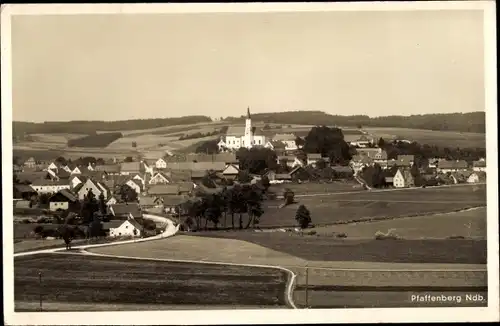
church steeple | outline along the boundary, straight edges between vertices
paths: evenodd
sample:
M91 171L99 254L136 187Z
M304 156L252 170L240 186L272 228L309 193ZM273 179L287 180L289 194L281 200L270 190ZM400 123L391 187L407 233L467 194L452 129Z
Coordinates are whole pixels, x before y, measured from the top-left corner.
M247 119L250 119L251 118L250 114L250 110L248 106L247 109Z

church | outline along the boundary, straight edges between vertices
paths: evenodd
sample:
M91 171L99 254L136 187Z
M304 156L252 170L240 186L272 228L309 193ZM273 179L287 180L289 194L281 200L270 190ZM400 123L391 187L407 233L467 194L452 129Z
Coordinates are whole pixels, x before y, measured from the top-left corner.
M260 147L266 145L266 138L262 131L252 126L252 122L249 108L247 108L247 115L245 123L245 126L230 126L227 131L225 139L221 139L218 145L220 150L227 149L232 150L236 150L243 147L249 149L253 147Z

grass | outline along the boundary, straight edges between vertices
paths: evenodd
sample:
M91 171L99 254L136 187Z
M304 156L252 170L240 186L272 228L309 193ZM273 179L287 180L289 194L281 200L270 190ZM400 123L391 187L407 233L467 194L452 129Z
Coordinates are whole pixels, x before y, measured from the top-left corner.
M232 232L200 232L195 235L204 236L219 238L237 239L257 244L262 246L307 260L318 261L351 261L405 263L438 263L461 264L486 264L486 240L445 240L441 239L423 240L387 240L381 241L372 239L354 240L307 236L294 236L281 232L268 232L234 231Z
M330 183L316 183L314 182L298 184L299 183L293 183L275 184L271 186L270 190L274 192L278 195L282 195L285 189L287 188L293 191L295 195L297 195L323 193L350 192L348 191L364 191L361 185L355 181L337 181Z
M472 210L459 212L437 214L426 216L403 218L389 220L330 226L322 227L318 227L314 229L319 236L336 236L334 234L345 233L349 239L356 238L371 239L378 230L384 232L394 228L396 233L405 239L437 238L444 239L454 236L462 236L465 238L486 238L486 207Z
M484 148L486 141L486 134L451 131L437 131L417 129L399 128L374 128L368 127L363 129L373 135L377 140L381 137L387 140L395 139L396 138L405 139L418 142L421 144L425 144L446 147L474 148L479 147Z
M116 259L78 255L49 254L18 258L14 260L15 282L15 302L38 301L40 292L38 276L38 272L42 272L43 302L91 303L97 305L102 303L109 304L191 305L207 306L216 305L232 306L285 306L284 294L287 275L279 270L244 267L177 263L155 261ZM94 310L90 306L85 310Z
M438 188L420 188L397 191L375 192L356 191L349 193L342 193L325 196L296 197L296 203L280 209L279 205L283 202L278 200L265 202L264 214L260 219L260 226L268 228L273 227L289 227L296 226L295 215L299 205L304 204L311 213L312 221L316 226L320 226L356 222L377 219L391 219L401 217L415 216L449 212L486 205L486 188L483 184L476 186L457 186ZM228 225L231 223L228 217Z

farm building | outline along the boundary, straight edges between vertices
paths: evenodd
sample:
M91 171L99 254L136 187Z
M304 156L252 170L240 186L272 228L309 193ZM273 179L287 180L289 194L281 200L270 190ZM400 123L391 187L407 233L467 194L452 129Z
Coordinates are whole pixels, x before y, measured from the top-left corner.
M247 108L247 115L245 123L245 126L230 126L227 131L225 136L218 144L220 150L225 148L229 149L250 148L257 146L264 146L266 143L266 138L262 131L252 126L252 122L249 108Z
M111 191L107 186L100 182L90 179L92 178L87 178L85 181L77 185L72 191L77 194L78 199L83 201L90 189L97 199L102 193L106 199L111 195Z
M109 231L109 237L127 236L138 237L142 236L143 232L143 228L136 220L132 219L128 219L115 228L110 228Z
M442 173L455 172L464 172L468 170L468 164L466 161L462 160L442 160L438 162L438 164L437 171Z
M34 181L31 185L31 186L36 192L40 194L45 193L55 193L63 189L70 189L70 186L68 182L64 180L54 180L41 179Z
M148 182L150 185L159 184L165 184L170 183L169 177L163 172L158 172L152 176Z
M222 171L222 175L227 179L232 179L232 180L236 179L240 171L238 167L239 166L233 165L235 164L230 164Z
M472 167L473 165L473 171L478 172L486 172L486 161L485 159L481 159L477 161L474 161Z
M30 200L32 197L37 195L37 193L30 185L22 184L15 184L13 188L13 198L16 199L21 199Z
M136 203L126 203L124 204L114 204L109 206L109 212L110 212L112 216L123 219L130 218L141 218L142 216L142 212L140 206Z
M299 147L296 142L297 138L296 134L291 133L287 133L289 134L277 134L273 136L272 140L272 144L273 148L275 145L273 144L280 142L284 144L284 150L287 151L294 151L298 149L299 149ZM282 146L278 145L278 149L282 148L280 147Z
M75 211L78 207L79 201L77 196L69 190L63 189L52 195L49 199L49 211L68 210Z
M410 187L414 186L414 179L409 170L407 169L398 169L393 178L393 183L394 187L399 188L403 188Z

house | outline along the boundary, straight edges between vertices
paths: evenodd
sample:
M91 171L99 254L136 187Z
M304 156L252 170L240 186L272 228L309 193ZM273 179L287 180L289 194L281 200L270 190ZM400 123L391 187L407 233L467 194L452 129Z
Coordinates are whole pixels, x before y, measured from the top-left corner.
M70 189L70 185L66 181L60 180L48 180L44 178L45 179L40 179L35 181L30 185L38 194L47 193L55 193L63 189Z
M170 183L169 177L163 172L158 172L152 176L148 182L150 184L165 184Z
M272 141L268 141L264 146L264 147L275 151L279 151L282 152L286 150L286 145L284 142L277 140L270 140Z
M385 163L386 164L387 164L388 156L387 151L383 150L381 150L379 151L374 153L372 158L374 162L379 164L380 165Z
M333 166L330 168L334 171L336 179L337 178L348 178L352 177L354 173L353 169L349 166Z
M232 179L232 180L236 179L240 172L239 167L233 164L229 164L222 172L223 176L228 179Z
M71 175L69 179L70 189L74 189L75 188L80 184L86 181L87 179L86 177L79 175Z
M162 185L152 185L147 191L148 195L153 196L177 195L190 193L194 188L194 184L191 182L180 182L178 183L174 183Z
M111 193L111 192L108 187L101 183L90 178L87 178L85 181L77 185L73 190L74 193L76 193L79 200L83 200L90 190L91 190L97 199L100 195L103 194L105 198L108 198Z
M363 169L363 168L368 166L372 166L374 163L373 159L368 156L364 155L354 155L351 160L349 164L355 173L357 173Z
M139 204L135 203L126 203L124 204L114 204L109 206L109 211L111 215L117 218L125 219L129 219L142 218L142 212L140 207Z
M413 187L414 185L414 179L409 170L407 169L398 169L393 178L393 183L394 187L399 188Z
M295 134L291 133L286 133L288 134L276 134L272 139L273 142L280 142L284 144L285 144L285 150L288 151L293 151L299 149L299 148L296 142L297 137Z
M108 206L116 204L118 203L118 201L114 196L110 196L112 197L108 199L106 203L106 206L110 207Z
M148 196L140 196L139 199L139 206L140 206L142 210L147 210L153 208L155 208L159 206L156 201L156 198L158 197Z
M477 161L473 161L472 168L473 166L473 171L478 172L486 172L486 160L483 158Z
M124 221L121 225L115 228L110 228L109 231L109 236L111 237L128 236L137 237L141 237L143 234L143 228L137 221L133 219L129 219L129 220Z
M162 158L159 158L155 163L156 170L157 169L166 169L167 165L166 161Z
M315 165L317 161L322 159L322 157L320 153L311 153L307 154L307 165Z
M49 211L68 210L75 211L78 207L79 201L77 196L69 190L63 189L52 195L49 199Z
M286 155L288 156L278 156L277 159L277 163L280 164L283 162L289 167L291 168L295 168L297 166L303 166L304 164L302 161L295 156L291 155Z
M359 136L355 139L349 142L350 145L360 147L367 147L372 145L373 143L373 138L369 137L365 134L361 134L363 135Z
M32 157L31 157L23 163L24 167L28 168L32 168L32 169L36 168L36 160Z
M72 169L68 164L65 164L61 166L61 170L63 170L69 173L71 173Z
M414 155L398 155L396 161L397 166L407 168L411 167L414 163Z
M82 168L77 166L75 167L74 167L70 173L73 175L76 174L81 175L82 173Z
M123 175L129 175L135 173L140 174L141 172L145 172L145 168L143 163L139 162L122 162L120 166L120 174Z
M438 162L438 164L437 171L442 173L455 172L464 172L468 170L468 164L466 161L462 160L442 160Z
M37 195L37 193L30 185L22 184L15 184L13 188L13 198L16 199L21 199L30 200L32 197Z
M51 162L47 168L47 170L54 170L57 174L57 172L59 169L59 167L53 162Z
M309 180L311 176L310 175L302 166L297 166L291 170L289 174L291 176L292 180Z
M183 214L186 212L182 209L181 205L189 201L189 198L185 196L161 196L156 198L155 203L162 206L163 207L163 211L168 214Z
M473 183L486 182L486 172L480 171L476 172L474 172L470 174L466 181L468 183Z
M143 190L143 186L141 182L142 181L140 181L136 179L129 179L125 184L135 191L138 195L141 194L142 190Z
M16 173L23 172L23 167L19 165L15 164L13 166L13 173Z
M94 167L94 171L97 171L106 173L106 174L111 176L114 175L120 175L121 170L121 166L117 164L106 164L104 165L97 165Z

